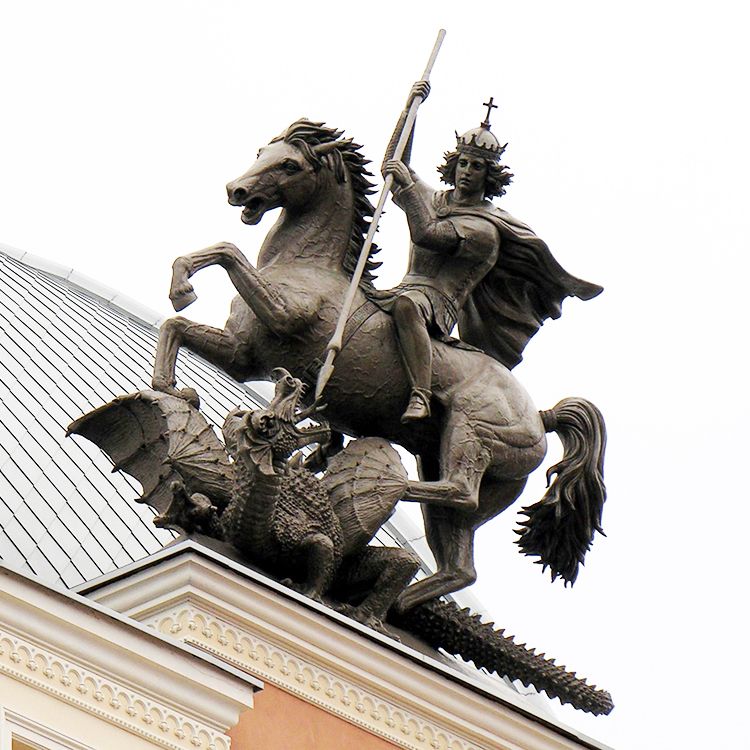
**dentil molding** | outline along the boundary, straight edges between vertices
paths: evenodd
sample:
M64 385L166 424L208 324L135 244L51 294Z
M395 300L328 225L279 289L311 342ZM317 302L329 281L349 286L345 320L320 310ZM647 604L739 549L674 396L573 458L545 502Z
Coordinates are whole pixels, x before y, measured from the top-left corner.
M259 681L210 656L166 638L139 623L68 592L47 587L36 580L0 565L0 673L23 683L170 750L229 750L230 742L225 732L237 722L240 712L252 706L252 693L262 685Z

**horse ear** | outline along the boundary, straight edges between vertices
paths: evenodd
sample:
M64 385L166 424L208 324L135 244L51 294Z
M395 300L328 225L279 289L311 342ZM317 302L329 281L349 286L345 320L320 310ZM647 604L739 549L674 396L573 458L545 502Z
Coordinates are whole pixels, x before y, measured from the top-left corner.
M326 157L332 169L336 181L340 184L346 182L347 171L345 167L341 151L338 149Z
M319 144L313 147L313 152L319 156L323 156L337 149L341 142L337 141L330 141L330 142Z
M350 138L348 139L338 140L334 140L314 146L313 150L317 155L322 156L350 145L354 140Z

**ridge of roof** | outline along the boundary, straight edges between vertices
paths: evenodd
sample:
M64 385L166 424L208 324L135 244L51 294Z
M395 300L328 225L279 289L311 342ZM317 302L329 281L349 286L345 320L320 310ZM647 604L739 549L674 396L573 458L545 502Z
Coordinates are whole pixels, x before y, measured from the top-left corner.
M124 294L73 268L30 252L21 250L12 246L0 242L0 253L31 267L65 281L95 296L129 316L156 328L167 318L129 296Z

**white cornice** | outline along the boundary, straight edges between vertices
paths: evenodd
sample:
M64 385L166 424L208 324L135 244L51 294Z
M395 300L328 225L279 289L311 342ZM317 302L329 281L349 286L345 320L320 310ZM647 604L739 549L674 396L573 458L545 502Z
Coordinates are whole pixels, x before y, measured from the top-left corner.
M408 750L570 750L580 748L602 750L606 747L544 715L497 681L466 672L363 627L321 605L297 595L265 577L188 540L85 587L89 596L173 636L201 646L223 659Z
M259 681L202 652L179 643L82 597L50 588L4 566L0 566L0 672L148 739L161 747L185 750L229 750L229 739L224 733L237 722L240 712L251 706L253 692L262 686Z

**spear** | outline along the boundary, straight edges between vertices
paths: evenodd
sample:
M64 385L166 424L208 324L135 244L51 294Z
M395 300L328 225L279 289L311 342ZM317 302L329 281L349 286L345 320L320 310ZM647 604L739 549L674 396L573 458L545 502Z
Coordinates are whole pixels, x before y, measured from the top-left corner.
M350 314L355 294L364 271L382 213L393 183L393 176L389 174L386 178L366 236L340 312L335 331L326 348L326 357L318 375L315 393L315 402L319 401L323 391L334 371L334 361L342 346L344 330ZM423 100L421 96L416 96L411 104L392 158L397 161L402 157L415 121L418 109ZM446 33L442 28L438 34L428 62L420 80L427 82Z

